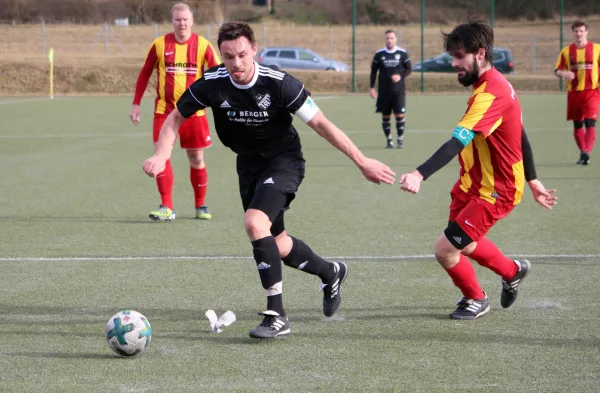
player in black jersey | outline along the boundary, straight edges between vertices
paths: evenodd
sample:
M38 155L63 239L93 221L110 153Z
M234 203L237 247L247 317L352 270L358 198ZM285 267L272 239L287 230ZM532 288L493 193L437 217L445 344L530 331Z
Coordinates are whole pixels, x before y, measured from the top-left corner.
M345 154L357 165L366 179L372 182L393 184L395 174L390 168L378 161L365 157L349 138L323 115L302 83L290 75L258 64L253 60L257 49L253 31L246 23L230 22L222 25L219 31L218 44L224 64L210 69L183 94L162 127L154 155L144 162L143 169L150 177L160 174L171 153L178 129L183 120L200 109L211 106L217 134L222 143L236 153L240 193L245 214L244 221L246 231L251 242L262 285L267 294L267 311L263 312L264 320L248 334L254 338L272 338L290 333L290 325L284 310L282 296L282 260L286 265L317 276L321 279L323 292L323 313L330 317L338 310L341 301L340 288L348 273L348 266L342 262L328 262L317 255L302 241L288 235L284 225L284 212L289 206L304 176L305 166L299 136L292 124L292 113L304 121L320 135Z
M396 123L398 148L403 148L403 139L405 127L406 97L406 90L405 79L412 71L411 61L406 50L397 46L397 37L395 32L388 29L385 33L386 47L378 51L375 55L372 61L370 79L370 94L373 99L377 97L376 108L376 112L382 113L382 125L384 133L387 139L387 148L393 148L391 132L391 114L393 110L396 119ZM375 81L379 71L378 86L378 95L375 89Z

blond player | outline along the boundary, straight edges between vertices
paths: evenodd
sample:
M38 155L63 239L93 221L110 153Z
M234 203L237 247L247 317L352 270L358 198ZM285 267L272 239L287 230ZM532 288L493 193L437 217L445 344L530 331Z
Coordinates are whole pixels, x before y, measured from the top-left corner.
M193 14L189 6L183 3L173 5L172 12L173 32L157 38L152 44L138 78L130 118L136 126L140 120L140 103L150 78L156 69L157 81L153 129L153 143L157 143L160 130L167 116L174 110L176 102L191 84L202 77L204 68L214 67L221 63L218 55L207 39L191 31L193 24ZM203 150L211 145L210 132L205 111L200 110L184 121L179 130L180 146L186 150L190 165L190 180L194 191L196 219L208 219L212 218L205 204L205 199L208 179ZM150 212L149 217L156 221L170 221L175 219L172 195L174 177L170 160L168 160L164 171L156 176L156 181L161 198L161 204L157 210Z

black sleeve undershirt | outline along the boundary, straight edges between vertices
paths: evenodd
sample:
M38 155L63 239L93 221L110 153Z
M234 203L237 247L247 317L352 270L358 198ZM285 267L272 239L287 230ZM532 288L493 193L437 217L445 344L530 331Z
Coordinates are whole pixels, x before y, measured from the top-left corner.
M522 130L522 145L523 161L525 176L527 182L537 179L537 177L533 155L532 149L526 133L524 127Z
M423 177L423 180L426 180L437 171L445 166L463 150L464 146L459 139L453 137L443 145L424 163L417 168Z

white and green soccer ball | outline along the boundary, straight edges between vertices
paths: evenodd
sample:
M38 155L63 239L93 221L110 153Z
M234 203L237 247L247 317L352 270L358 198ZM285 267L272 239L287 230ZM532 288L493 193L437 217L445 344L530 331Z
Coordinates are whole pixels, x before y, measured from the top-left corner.
M123 310L114 315L107 323L106 332L106 338L108 345L113 351L122 356L131 357L145 351L151 342L152 330L149 322L145 316L138 312L133 310Z

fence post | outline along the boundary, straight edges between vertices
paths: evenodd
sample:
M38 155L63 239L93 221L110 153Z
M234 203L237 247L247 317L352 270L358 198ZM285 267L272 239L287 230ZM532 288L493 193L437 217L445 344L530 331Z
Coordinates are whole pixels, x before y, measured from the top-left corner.
M424 91L424 72L423 68L424 60L424 35L425 13L425 8L424 1L426 0L421 0L421 19L420 23L421 35L421 40L420 44L421 50L421 58L420 81L420 92L423 93Z
M535 29L533 29L532 40L532 74L535 75L536 73L536 38Z
M46 49L45 32L45 23L42 19L41 24L41 37L42 53L44 54L46 53Z
M332 67L332 59L333 41L332 28L330 24L329 29L329 57L330 67Z
M107 21L104 26L104 39L105 37L104 48L105 54L109 53L108 52L108 47L109 31L109 27Z
M158 23L155 23L155 39L158 38L159 34L158 33Z
M263 24L263 46L264 48L268 47L267 44L267 28L265 24Z
M207 37L206 37L209 42L211 39L211 25L209 22L207 25Z

